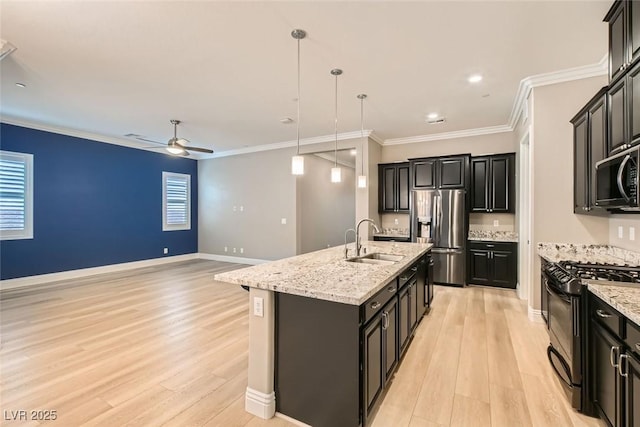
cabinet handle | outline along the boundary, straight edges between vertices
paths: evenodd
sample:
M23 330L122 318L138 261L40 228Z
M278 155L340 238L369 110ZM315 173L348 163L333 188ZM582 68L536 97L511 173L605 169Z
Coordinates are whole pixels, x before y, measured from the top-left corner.
M371 307L372 309L376 309L380 307L382 305L379 302L375 301L372 304L371 302Z
M411 271L416 272L418 268L417 265L416 267L413 267L412 266Z
M640 343L636 343L635 346L636 350L639 351L640 351Z
M625 354L622 354L619 356L618 371L621 377L626 377L628 376L628 372L623 372L622 365L623 367L623 359L628 359L629 356Z
M388 292L393 293L397 290L396 289L394 286L391 286L387 288L387 290Z
M402 276L401 275L400 280L405 281L409 278L406 276Z
M385 330L388 328L388 314L386 311L382 313L382 329Z
M617 346L612 346L610 350L610 365L614 368L618 368L618 364L615 363L616 356L614 356L614 353L619 353L619 347Z
M484 245L488 248L492 248L496 246L491 244L489 244Z
M600 318L608 318L612 317L612 315L600 309L598 309L597 308L596 313Z

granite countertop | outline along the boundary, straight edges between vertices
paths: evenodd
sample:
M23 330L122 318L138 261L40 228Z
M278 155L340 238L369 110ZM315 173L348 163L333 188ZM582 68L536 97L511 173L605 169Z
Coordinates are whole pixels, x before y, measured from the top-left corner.
M485 241L508 242L518 242L518 233L511 231L504 231L482 230L469 230L468 236L468 240L477 241Z
M360 305L382 288L391 280L396 277L433 246L432 244L383 242L367 241L363 245L367 253L378 252L405 256L401 261L388 265L349 262L345 260L343 245L267 263L215 275L214 280L296 295L354 305ZM354 244L349 244L349 257L354 256Z
M591 280L586 282L590 292L591 292L613 307L630 320L640 326L640 288L636 285L605 285Z
M578 244L556 243L538 243L538 254L549 262L571 261L585 263L607 264L635 266L640 266L640 253L635 252L607 245L592 245Z

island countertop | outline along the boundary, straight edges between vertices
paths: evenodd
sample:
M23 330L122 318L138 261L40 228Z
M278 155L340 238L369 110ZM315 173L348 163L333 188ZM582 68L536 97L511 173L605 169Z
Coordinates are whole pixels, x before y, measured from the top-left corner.
M367 253L377 252L403 256L402 260L390 265L348 262L345 258L343 245L241 269L214 275L214 280L318 299L354 305L360 305L400 274L421 256L432 248L432 244L367 241L363 245ZM349 257L354 255L354 244L349 244Z

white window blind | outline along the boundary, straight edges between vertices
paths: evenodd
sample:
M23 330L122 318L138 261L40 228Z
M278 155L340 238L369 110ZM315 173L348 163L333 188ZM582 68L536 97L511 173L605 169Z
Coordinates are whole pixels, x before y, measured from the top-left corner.
M4 151L0 151L0 240L21 239L28 239L33 238L33 187L32 182L33 170L33 155Z
M191 211L190 207L191 203L190 196L190 175L167 172L163 172L163 231L183 230L187 230L191 229Z

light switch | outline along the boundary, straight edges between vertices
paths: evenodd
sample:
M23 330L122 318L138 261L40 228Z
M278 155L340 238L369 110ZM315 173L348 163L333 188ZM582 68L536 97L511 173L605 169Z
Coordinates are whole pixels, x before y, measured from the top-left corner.
M226 245L224 248L224 252L228 252L228 248Z
M623 239L624 235L623 230L624 232L623 226L618 226L618 237L619 239Z
M629 229L629 239L630 241L634 241L635 239L635 227L630 226Z
M285 218L281 218L281 223L282 225L286 225L287 223L287 219Z
M264 310L263 309L263 298L259 297L254 297L253 302L254 300L254 305L253 314L258 317L263 317Z
M243 254L244 253L244 249L242 248L240 248L240 253Z

